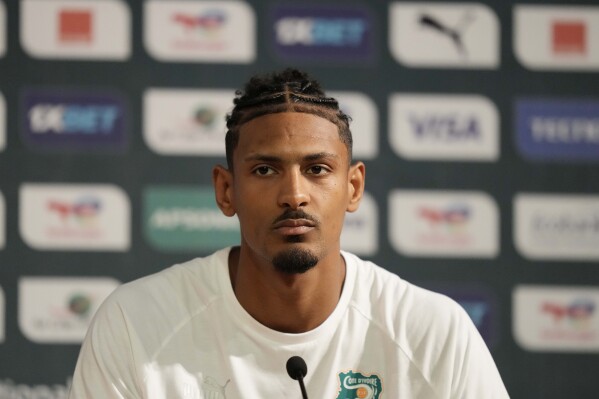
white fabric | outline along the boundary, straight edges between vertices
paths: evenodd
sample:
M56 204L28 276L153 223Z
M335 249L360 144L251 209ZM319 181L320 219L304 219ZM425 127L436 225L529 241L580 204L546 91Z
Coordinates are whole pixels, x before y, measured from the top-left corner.
M475 399L508 397L495 365L482 339L467 315L460 306L447 297L411 285L390 272L343 251L347 267L346 279L338 306L326 321L314 330L299 334L280 333L258 323L238 303L231 286L227 264L229 247L205 258L196 259L119 287L105 302L97 313L83 345L75 372L70 398L226 399L301 398L299 383L288 376L285 367L287 359L294 355L302 356L309 367L305 382L309 398L346 399L341 393L353 392L351 398L384 399Z

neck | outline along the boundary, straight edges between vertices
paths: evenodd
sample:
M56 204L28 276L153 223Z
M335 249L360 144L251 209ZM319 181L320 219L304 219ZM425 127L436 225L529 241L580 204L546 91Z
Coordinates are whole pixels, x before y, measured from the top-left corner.
M319 261L317 265L307 272L300 274L288 274L277 271L270 262L258 262L250 256L241 248L233 248L229 256L229 268L232 286L239 303L252 317L262 324L277 331L289 333L299 333L309 331L317 327L325 321L335 309L341 294L345 277L345 263L339 251L335 252Z

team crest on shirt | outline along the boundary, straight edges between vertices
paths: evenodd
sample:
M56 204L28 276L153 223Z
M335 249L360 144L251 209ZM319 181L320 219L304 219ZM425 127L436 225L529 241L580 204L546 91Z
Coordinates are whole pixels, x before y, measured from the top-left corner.
M355 372L351 371L339 373L339 392L336 399L378 399L382 391L382 383L380 378L375 374L365 375L359 372Z

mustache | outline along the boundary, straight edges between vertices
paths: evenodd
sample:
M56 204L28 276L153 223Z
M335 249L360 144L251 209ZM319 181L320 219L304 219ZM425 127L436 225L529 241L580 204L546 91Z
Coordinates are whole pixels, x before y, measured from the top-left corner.
M274 224L281 222L285 220L296 219L303 219L311 221L318 225L320 222L317 218L309 214L302 210L292 210L287 210L273 221L273 225Z

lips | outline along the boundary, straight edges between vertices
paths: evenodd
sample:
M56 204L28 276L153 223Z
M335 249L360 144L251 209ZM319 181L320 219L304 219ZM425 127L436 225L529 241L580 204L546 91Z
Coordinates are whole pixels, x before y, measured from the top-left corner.
M273 228L277 232L282 235L299 235L304 234L314 229L317 226L314 222L307 219L285 219L274 224Z

